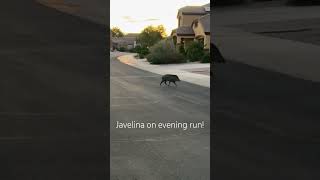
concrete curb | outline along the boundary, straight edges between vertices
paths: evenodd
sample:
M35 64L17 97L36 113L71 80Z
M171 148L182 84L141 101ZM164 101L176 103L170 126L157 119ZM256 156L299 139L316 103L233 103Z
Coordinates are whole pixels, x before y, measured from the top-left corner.
M135 58L135 54L127 54L123 55L115 56L121 62L128 65L132 66L136 68L150 72L161 75L168 74L174 74L178 75L181 80L184 81L202 86L211 88L210 87L210 76L206 75L189 72L186 70L191 69L206 68L210 68L210 64L193 63L179 64L157 65L152 65L147 62L146 59L139 59L139 60Z

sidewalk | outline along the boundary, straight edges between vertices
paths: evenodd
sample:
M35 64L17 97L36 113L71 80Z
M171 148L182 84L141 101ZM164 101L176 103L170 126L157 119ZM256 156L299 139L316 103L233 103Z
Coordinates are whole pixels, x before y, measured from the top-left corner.
M131 53L111 52L110 55L112 57L117 57L118 60L125 64L147 71L157 74L161 75L168 74L174 74L178 75L181 80L184 81L202 86L206 87L210 87L210 64L208 63L194 63L174 64L156 65L152 65L144 59L138 59L134 58L135 54Z
M255 28L263 31L264 27L266 31L279 30L279 28L270 26L262 27L260 23L281 22L285 24L288 20L302 19L300 18L311 19L316 17L320 17L320 7L279 7L275 8L241 9L235 11L219 10L214 12L215 14L215 24L214 28L215 34L214 41L226 58L232 60L258 67L284 73L295 77L320 82L320 72L318 67L320 67L320 46L314 45L310 43L306 43L262 35L255 33L249 32L241 28L242 25L247 25L254 26L254 22L261 27ZM296 24L295 28L303 28L305 25Z

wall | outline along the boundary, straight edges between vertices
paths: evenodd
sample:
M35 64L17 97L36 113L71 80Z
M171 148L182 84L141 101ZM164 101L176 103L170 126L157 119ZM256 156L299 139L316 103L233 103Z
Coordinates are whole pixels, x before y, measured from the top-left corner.
M181 24L184 26L191 26L192 22L196 19L202 16L198 15L183 15L181 19Z
M197 27L193 26L193 29L195 33L195 37L202 37L204 40L204 49L209 49L210 47L210 35L206 35L204 31L203 25L199 22Z

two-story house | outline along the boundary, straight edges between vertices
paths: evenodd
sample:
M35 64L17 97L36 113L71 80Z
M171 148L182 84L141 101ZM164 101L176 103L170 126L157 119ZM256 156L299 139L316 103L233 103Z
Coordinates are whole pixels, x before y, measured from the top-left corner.
M178 23L178 28L173 30L171 34L172 37L176 45L182 45L186 48L187 44L192 41L197 40L201 42L203 42L205 50L206 49L210 49L210 4L205 4L207 5L199 6L186 6L182 8L180 8L177 15Z

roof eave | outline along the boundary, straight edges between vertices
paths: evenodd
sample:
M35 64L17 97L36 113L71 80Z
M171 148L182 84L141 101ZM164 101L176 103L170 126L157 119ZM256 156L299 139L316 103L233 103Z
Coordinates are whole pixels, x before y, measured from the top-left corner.
M182 15L206 15L206 13L202 13L190 12L182 12Z
M177 36L195 36L195 34L178 34L177 32Z

